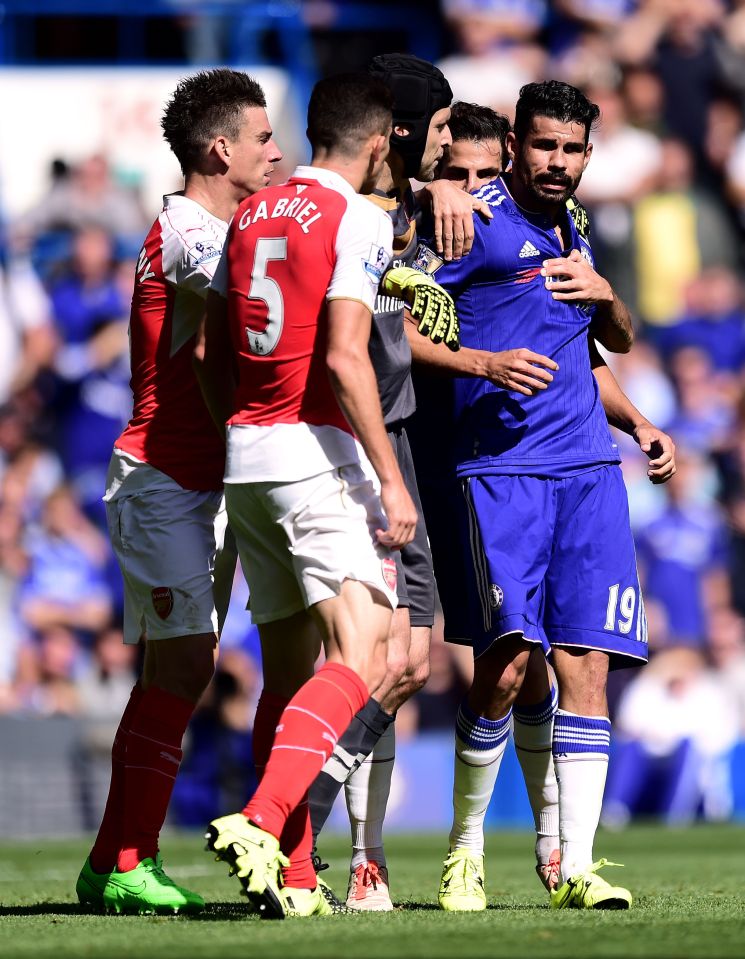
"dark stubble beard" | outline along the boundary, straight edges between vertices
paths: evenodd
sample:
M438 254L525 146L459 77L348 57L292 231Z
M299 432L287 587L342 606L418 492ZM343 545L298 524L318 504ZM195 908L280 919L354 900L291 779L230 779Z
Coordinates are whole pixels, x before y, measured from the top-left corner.
M542 188L540 180L530 175L529 171L521 164L518 168L521 175L521 179L527 190L539 204L555 206L564 204L568 198L574 194L581 179L581 176L575 178L565 177L560 178L556 177L550 178L555 182L559 179L567 184L560 192L552 191L547 191ZM541 178L547 178L544 173Z

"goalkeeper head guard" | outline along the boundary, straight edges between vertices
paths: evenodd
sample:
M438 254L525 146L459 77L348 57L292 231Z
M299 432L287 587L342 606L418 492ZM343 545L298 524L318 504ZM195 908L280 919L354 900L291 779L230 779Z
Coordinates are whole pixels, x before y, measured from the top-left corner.
M440 70L430 63L408 54L383 54L373 58L369 66L369 72L383 82L390 90L394 97L393 125L405 125L410 131L405 137L393 132L390 139L391 146L404 160L404 172L407 177L417 177L425 150L430 121L435 113L451 104L452 92L449 84Z

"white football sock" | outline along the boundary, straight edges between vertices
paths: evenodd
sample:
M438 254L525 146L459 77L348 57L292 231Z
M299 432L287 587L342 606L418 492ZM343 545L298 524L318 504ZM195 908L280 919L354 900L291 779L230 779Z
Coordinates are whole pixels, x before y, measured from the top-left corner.
M610 720L601 716L581 716L558 709L555 717L553 749L556 774L559 791L559 825L562 881L584 871L593 862L593 843L600 816L608 763L610 736Z
M345 783L345 793L351 828L353 851L351 866L352 870L366 861L373 860L380 866L386 865L382 834L384 821L390 789L395 757L395 724L391 723L379 739L371 753Z
M510 710L503 718L493 721L475 715L465 701L461 704L456 721L454 787L453 795L454 817L450 838L450 849L467 848L483 856L484 844L484 821L510 732L512 714Z
M557 706L557 687L552 687L550 694L539 704L513 707L513 733L517 756L521 766L534 819L536 834L536 858L538 863L548 863L552 853L559 849L559 791L552 752L554 714Z

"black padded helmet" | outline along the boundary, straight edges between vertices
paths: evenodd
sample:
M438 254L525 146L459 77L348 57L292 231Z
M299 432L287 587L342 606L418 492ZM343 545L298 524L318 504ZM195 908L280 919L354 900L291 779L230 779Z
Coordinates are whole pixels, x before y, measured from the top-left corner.
M401 136L394 133L390 137L391 147L404 159L404 172L407 177L415 177L419 171L424 153L430 121L436 112L450 105L452 101L452 92L449 84L440 70L432 64L413 55L392 53L376 56L370 61L369 72L387 85L394 97L393 124L405 124L410 130L409 136Z

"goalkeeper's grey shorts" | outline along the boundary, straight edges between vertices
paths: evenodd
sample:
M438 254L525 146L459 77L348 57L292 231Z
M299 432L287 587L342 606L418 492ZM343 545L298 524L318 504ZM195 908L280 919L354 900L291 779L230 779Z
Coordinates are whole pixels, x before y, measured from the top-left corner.
M408 607L411 625L432 627L434 621L435 603L435 587L431 553L415 475L413 460L405 427L401 424L388 424L387 428L405 484L417 508L418 520L414 540L401 550L393 553L396 560L398 577L398 606Z

